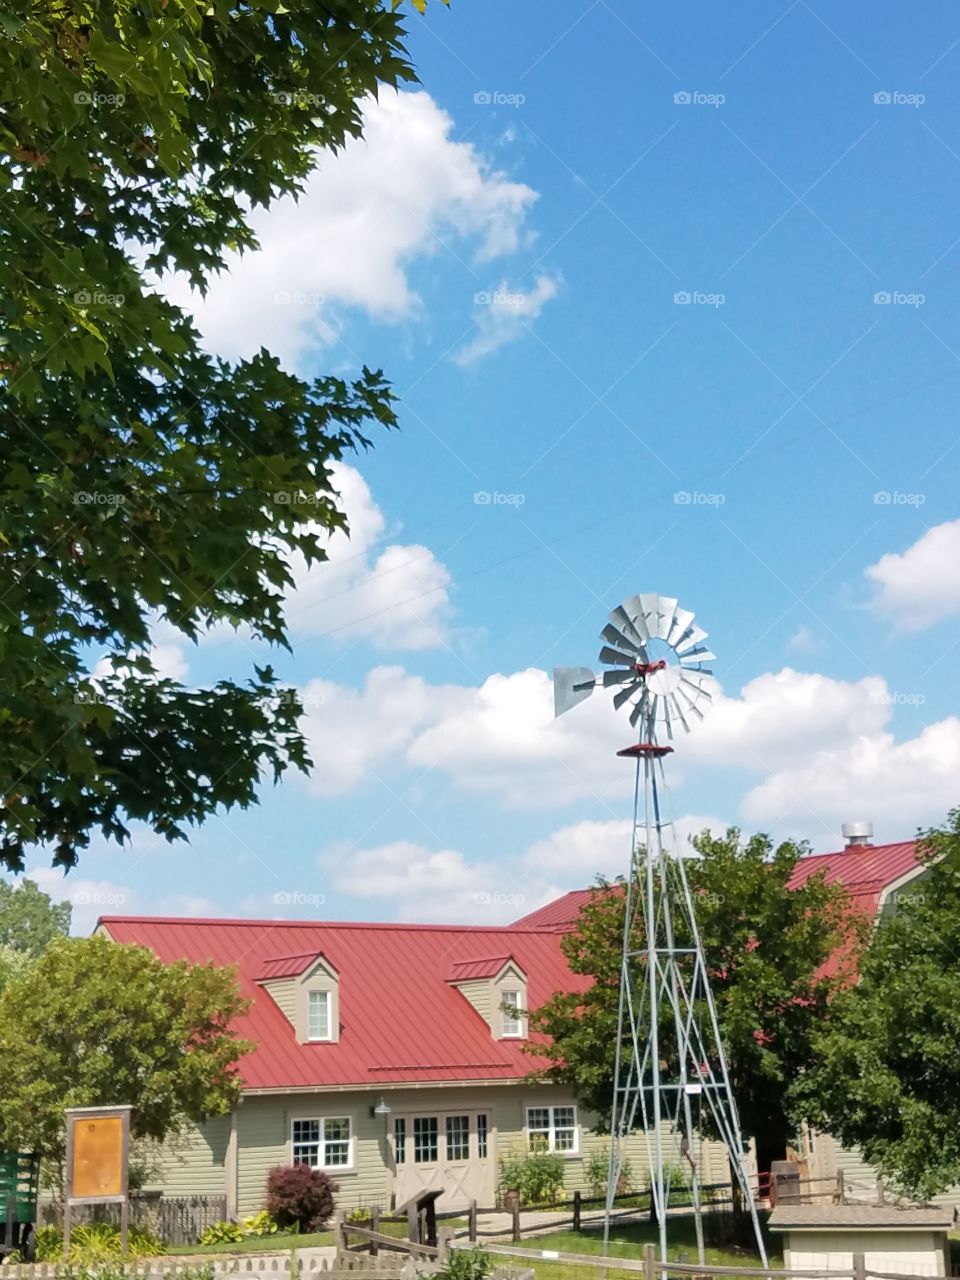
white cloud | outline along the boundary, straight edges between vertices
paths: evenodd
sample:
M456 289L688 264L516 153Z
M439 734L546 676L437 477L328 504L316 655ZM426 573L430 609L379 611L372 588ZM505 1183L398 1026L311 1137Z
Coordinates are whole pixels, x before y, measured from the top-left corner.
M78 879L72 874L66 875L58 868L42 867L30 870L28 877L56 902L69 902L71 906L71 935L82 936L90 934L100 916L112 915L137 914L141 908L139 894L128 886L104 879Z
M626 872L629 860L632 822L619 820L606 822L586 821L561 829L530 845L521 855L494 862L472 861L456 849L433 850L422 844L404 839L360 851L345 844L325 849L319 859L321 869L337 892L383 904L386 914L405 920L497 924L517 919L572 888L586 888L599 873L611 878ZM678 835L710 829L721 833L727 825L714 818L693 815L678 819Z
M790 762L801 760L819 749L849 743L862 734L878 731L888 720L892 711L885 681L879 677L867 677L853 683L813 673L803 673L786 666L777 673L766 673L746 683L738 697L729 697L717 688L703 722L684 744L684 756L709 764L738 766L764 772Z
M364 138L350 141L338 155L323 155L298 202L289 196L251 217L261 249L232 259L229 271L214 281L205 300L190 292L182 279L165 282L175 301L194 312L208 346L226 356L250 355L264 345L286 362L296 362L310 346L335 336L343 307L359 308L381 321L397 321L416 313L420 303L407 274L414 260L448 253L483 262L515 251L525 241L524 221L538 193L500 172L471 144L453 139L454 120L424 91L403 92L381 89L378 99L369 98L364 107Z
M470 365L503 346L522 337L530 322L539 316L547 302L556 296L559 286L558 278L542 274L537 277L532 291L523 292L503 281L495 291L482 291L475 296L477 315L475 323L476 335L458 351L454 357L456 363L462 366Z
M378 667L369 672L363 689L358 691L321 679L312 681L301 691L306 713L302 724L315 766L306 786L320 795L335 795L351 790L365 781L368 774L393 758L402 757L418 731L435 718L465 703L467 692L454 686L433 686L397 667Z
M333 632L342 637L362 634L383 649L422 649L442 643L446 633L445 618L448 613L450 573L427 547L417 544L390 543L377 547L386 527L385 517L362 476L353 467L338 462L331 467L334 486L341 495L340 505L348 517L350 536L338 531L326 542L328 560L308 566L301 556L294 557L290 567L296 582L288 595L286 617L294 638Z
M877 842L909 838L917 827L939 823L957 802L960 773L960 718L950 717L926 726L918 736L899 743L887 732L861 735L845 746L814 753L810 760L775 772L746 796L742 809L749 822L791 827L793 831L809 831L819 847L838 847L840 825L844 821L864 819L874 822Z
M960 613L960 520L954 520L933 527L902 553L889 553L864 571L875 588L873 606L877 612L893 618L903 630L919 630L947 617Z

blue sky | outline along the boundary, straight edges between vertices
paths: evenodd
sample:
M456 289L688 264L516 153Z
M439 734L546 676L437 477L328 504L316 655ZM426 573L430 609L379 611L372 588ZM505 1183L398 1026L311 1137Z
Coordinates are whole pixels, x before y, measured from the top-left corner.
M453 1L408 22L420 88L369 106L367 141L323 162L302 201L260 219L261 252L239 262L203 305L174 280L164 286L193 309L210 348L235 356L265 343L304 374L382 365L401 397L400 426L339 476L355 533L289 602L297 652L275 663L305 693L316 775L264 791L260 809L212 821L183 849L137 832L129 850L94 847L67 881L37 864L43 887L75 901L78 928L105 912L176 912L498 922L628 860L629 768L613 755L631 731L598 697L554 725L546 673L555 663L592 664L607 610L638 590L677 595L710 632L720 684L714 713L671 762L679 829L730 822L836 848L842 819L872 818L879 839L906 838L960 800L960 721L956 720L960 555L957 404L960 387L960 115L957 111L960 15L947 6L699 4L686 7ZM242 637L215 637L194 648L161 630L158 659L189 681L243 673L263 652Z

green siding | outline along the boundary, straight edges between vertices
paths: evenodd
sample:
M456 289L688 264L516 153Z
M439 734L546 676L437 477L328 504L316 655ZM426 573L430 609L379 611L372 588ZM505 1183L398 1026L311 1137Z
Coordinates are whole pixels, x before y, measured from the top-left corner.
M192 1127L181 1137L165 1144L161 1155L162 1173L150 1183L150 1189L163 1191L165 1196L209 1195L225 1194L225 1159L230 1127L230 1116L213 1117L198 1127Z
M296 998L297 992L295 980L291 977L274 981L264 982L263 986L293 1026L296 1027Z

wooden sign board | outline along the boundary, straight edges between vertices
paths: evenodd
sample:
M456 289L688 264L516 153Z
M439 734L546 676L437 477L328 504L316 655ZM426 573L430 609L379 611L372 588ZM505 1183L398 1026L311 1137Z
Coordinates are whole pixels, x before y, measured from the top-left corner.
M68 1108L67 1115L67 1200L72 1204L125 1201L128 1190L127 1161L128 1154L130 1107Z

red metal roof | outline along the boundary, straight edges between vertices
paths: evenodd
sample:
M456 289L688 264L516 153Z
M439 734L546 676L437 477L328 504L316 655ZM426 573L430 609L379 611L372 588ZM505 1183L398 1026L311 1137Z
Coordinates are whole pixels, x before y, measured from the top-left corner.
M260 982L280 978L300 975L317 960L321 958L316 952L310 952L302 955L273 958L265 962L260 973L256 976L255 980Z
M823 871L828 882L842 882L856 904L872 914L877 910L883 891L920 866L916 840L882 845L859 846L835 852L804 857L798 862L790 881L790 887L799 886L812 875ZM575 926L582 907L591 899L591 889L580 889L571 891L515 922L516 927L566 931Z
M132 917L103 917L101 923L115 941L149 946L165 962L177 959L237 966L242 993L254 1001L251 1011L237 1022L237 1031L258 1044L240 1063L246 1089L268 1089L346 1085L377 1087L398 1082L514 1079L528 1075L535 1065L518 1040L494 1038L482 1017L448 980L453 965L476 963L476 956L511 956L527 976L528 1007L536 1008L558 990L583 991L588 983L568 970L557 934L508 926L502 928ZM288 1019L255 982L277 959L321 954L340 973L340 1041L299 1045Z
M823 872L828 882L840 882L845 886L857 906L871 915L878 909L883 892L902 878L920 867L917 840L881 845L868 845L844 849L838 852L810 856L799 860L789 883L792 888L801 885L812 875Z
M495 977L513 957L508 954L496 957L459 961L451 965L447 980L452 983L457 983L472 980Z
M566 932L576 924L581 909L590 899L593 892L589 889L572 890L559 898L515 921L515 927L522 928L551 929Z

